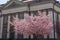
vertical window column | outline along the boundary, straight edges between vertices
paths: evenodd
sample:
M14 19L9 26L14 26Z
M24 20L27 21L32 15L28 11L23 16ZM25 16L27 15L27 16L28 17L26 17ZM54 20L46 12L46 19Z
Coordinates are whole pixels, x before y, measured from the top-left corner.
M12 39L13 40L14 38L15 33L14 28L14 26L10 24L10 39ZM16 17L16 14L11 14L10 17L10 21L13 22L13 17Z
M57 37L58 39L56 40L60 40L60 13L57 13L57 20L56 18L57 22L56 25L57 33Z
M3 39L7 39L7 31L8 21L7 23L8 19L8 16L7 15L3 15L3 25L2 36Z

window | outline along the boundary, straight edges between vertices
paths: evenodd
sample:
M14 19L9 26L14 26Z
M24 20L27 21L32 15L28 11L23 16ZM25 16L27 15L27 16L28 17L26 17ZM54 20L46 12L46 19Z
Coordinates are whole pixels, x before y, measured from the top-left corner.
M10 38L13 39L14 39L15 32L14 31L14 26L10 24ZM10 18L11 23L13 21L13 17L16 17L16 14L12 14L11 13Z
M23 12L19 12L18 15L19 20L20 19L24 19L24 13Z
M5 39L7 38L7 33L8 21L7 23L8 19L8 17L9 16L5 15L3 17L3 29L2 38Z

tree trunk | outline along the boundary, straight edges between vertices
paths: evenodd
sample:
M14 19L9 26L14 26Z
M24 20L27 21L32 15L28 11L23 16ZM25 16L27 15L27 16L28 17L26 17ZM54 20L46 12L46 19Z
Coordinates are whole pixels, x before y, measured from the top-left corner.
M37 35L33 34L34 36L34 40L37 40Z
M41 40L44 40L44 36L42 34L41 36Z
M39 40L44 40L44 36L42 35L40 35ZM37 34L36 36L34 33L34 40L38 40Z
M49 40L49 35L47 35L47 40Z
M23 34L18 34L18 36L17 40L23 40Z
M38 39L40 40L44 40L44 35L42 35L38 34Z
M60 40L60 34L58 34L58 40Z
M29 36L29 40L30 40L30 34Z

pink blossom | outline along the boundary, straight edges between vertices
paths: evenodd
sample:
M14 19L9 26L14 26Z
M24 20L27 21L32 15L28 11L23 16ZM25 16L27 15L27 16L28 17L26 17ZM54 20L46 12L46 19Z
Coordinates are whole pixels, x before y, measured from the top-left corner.
M48 15L39 14L41 15L39 16L33 16L35 17L31 16L28 16L28 17L24 19L20 19L14 18L13 22L10 23L15 26L15 31L20 34L30 35L33 34L42 34L40 35L49 34L51 33L51 29L53 26L53 25ZM40 13L39 10L38 13Z

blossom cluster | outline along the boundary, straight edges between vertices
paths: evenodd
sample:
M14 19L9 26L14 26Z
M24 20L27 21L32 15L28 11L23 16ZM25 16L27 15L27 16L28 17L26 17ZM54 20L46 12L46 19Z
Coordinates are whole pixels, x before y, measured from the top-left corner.
M16 27L13 28L15 28L15 32L17 32L19 34L31 35L32 34L38 34L42 35L49 34L51 33L51 29L53 26L52 21L51 21L49 16L48 15L44 15L39 12L39 11L37 12L41 14L40 15L38 16L33 16L35 17L31 16L26 17L28 18L22 19L14 18L13 22L9 22Z

